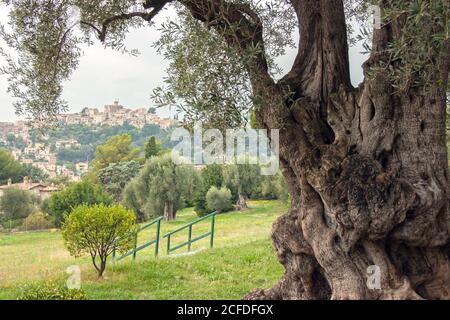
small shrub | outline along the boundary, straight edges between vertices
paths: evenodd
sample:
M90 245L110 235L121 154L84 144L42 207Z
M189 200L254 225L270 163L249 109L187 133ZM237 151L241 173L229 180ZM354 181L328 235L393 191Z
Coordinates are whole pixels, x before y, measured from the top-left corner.
M21 300L87 300L85 292L81 289L69 289L66 285L52 281L47 281L45 282L28 285L24 287L22 292L18 299Z
M210 211L224 212L229 211L233 208L232 203L232 196L231 192L228 188L224 187L218 189L214 186L209 189L206 195L206 200L207 206Z
M43 230L52 228L54 225L51 220L49 216L47 214L40 212L35 212L28 216L24 221L22 227L22 229L27 231L38 230Z

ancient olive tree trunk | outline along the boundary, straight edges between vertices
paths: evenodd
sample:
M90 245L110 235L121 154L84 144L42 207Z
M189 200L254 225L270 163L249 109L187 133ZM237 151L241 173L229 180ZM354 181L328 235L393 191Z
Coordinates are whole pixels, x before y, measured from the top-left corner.
M289 108L291 116L284 116L284 124L292 117L294 123L282 128L281 155L283 162L283 172L287 180L293 200L291 210L274 224L272 237L280 261L286 268L284 276L274 288L267 290L258 290L248 295L248 299L446 299L450 298L449 232L450 228L449 197L449 176L445 135L446 86L448 74L448 46L442 54L439 70L435 70L433 79L437 84L426 90L414 89L401 93L395 91L388 75L383 70L370 77L357 89L352 88L349 81L344 19L341 1L322 1L322 7L296 7L303 32L299 56L292 72L272 88L273 92L283 92L285 85L298 96ZM373 65L386 58L381 54L388 41L397 36L395 26L390 25L374 33L374 53L364 67L366 71ZM260 113L261 122L271 127L281 115ZM380 272L380 287L367 285L373 269ZM293 147L295 141L303 141L303 145ZM307 17L316 17L315 23Z
M350 83L346 24L342 0L292 0L298 19L300 34L298 54L291 71L277 83L270 77L264 53L245 60L255 95L262 101L255 114L259 124L266 129L280 129L280 159L292 200L291 210L274 224L272 236L278 258L285 268L285 274L275 287L265 290L257 290L247 295L247 299L440 299L450 298L449 235L450 223L449 200L449 176L445 135L446 86L448 79L448 45L442 51L430 88L395 91L388 70L397 67L385 51L389 42L401 35L401 27L393 21L374 33L373 54L365 65L366 79L356 90ZM205 22L214 21L214 28L224 34L226 41L244 54L248 47L264 47L262 26L256 15L248 8L216 0L182 1L197 19ZM384 70L379 70L369 77L368 71L381 62L390 66ZM369 276L380 274L380 287L368 285Z

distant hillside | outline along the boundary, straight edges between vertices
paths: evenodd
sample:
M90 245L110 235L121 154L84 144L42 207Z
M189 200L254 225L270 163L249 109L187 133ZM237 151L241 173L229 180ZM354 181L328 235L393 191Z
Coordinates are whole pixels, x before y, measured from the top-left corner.
M51 150L55 152L59 163L64 163L68 162L73 163L92 160L95 154L95 149L98 145L102 144L112 137L120 134L127 133L131 135L133 140L133 145L142 148L147 140L152 136L156 136L165 148L172 148L174 143L170 143L170 136L172 129L163 129L155 124L146 124L141 129L128 124L117 126L95 126L79 124L73 124L60 127L54 130L49 132L47 137L43 138L39 131L33 130L30 131L30 139L32 143L44 143L50 146ZM69 141L74 139L78 144L75 146L60 146L60 141Z

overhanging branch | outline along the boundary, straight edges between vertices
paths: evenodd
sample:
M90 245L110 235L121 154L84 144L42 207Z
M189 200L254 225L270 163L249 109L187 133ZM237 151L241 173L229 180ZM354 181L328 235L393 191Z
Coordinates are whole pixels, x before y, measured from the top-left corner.
M80 21L81 24L86 25L90 27L95 30L97 34L100 41L103 42L105 41L108 29L108 28L112 23L123 20L127 20L132 19L137 17L149 22L162 10L167 3L172 2L172 0L167 1L148 1L143 4L145 10L146 9L153 8L153 10L149 12L136 12L124 13L107 18L102 23L101 27L94 26L95 24L85 21ZM155 5L154 2L159 2Z

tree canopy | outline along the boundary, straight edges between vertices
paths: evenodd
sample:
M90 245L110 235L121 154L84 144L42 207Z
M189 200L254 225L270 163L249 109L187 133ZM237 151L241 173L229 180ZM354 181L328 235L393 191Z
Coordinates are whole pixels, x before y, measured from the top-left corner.
M154 156L157 156L161 151L161 144L157 141L155 136L151 136L147 142L146 143L144 147L145 158L148 159Z
M144 213L146 219L157 217L164 214L168 220L173 220L178 209L183 206L193 192L192 187L189 183L192 182L194 173L193 168L188 166L178 166L173 163L170 155L163 155L158 157L153 157L147 161L145 165L137 177L128 184L124 191L124 202L138 213Z
M105 191L112 195L117 202L121 201L122 192L131 179L137 176L141 168L141 163L134 161L125 162L115 163L108 165L105 169L100 170L98 179L100 183L103 187Z
M66 109L67 105L61 98L62 83L69 78L78 65L82 44L91 44L96 37L104 46L135 54L134 50L128 50L124 44L127 32L131 29L153 24L152 19L166 8L170 7L178 13L161 26L162 36L155 46L170 62L166 88L155 89L154 98L158 103L175 105L186 114L185 121L190 122L196 120L209 121L217 127L242 125L248 118L248 109L258 107L258 97L250 80L258 70L267 72L270 78L280 78L282 72L274 60L285 53L286 47L295 47L294 36L299 24L308 28L308 19L301 15L302 8L310 5L308 1L206 0L199 1L187 0L162 0L79 1L3 0L10 9L9 27L2 26L0 33L8 46L1 51L9 63L1 70L9 75L10 91L17 99L16 106L18 112L30 115L35 119L47 119ZM406 87L424 85L428 78L429 68L437 63L430 57L430 53L440 51L448 34L448 4L444 1L427 0L419 1L397 0L384 3L382 19L385 23L401 19L404 14L410 16L403 25L403 36L395 39L388 48L392 58L401 65L390 73L399 90ZM345 0L344 4L349 31L356 25L367 26L368 6L375 2L368 0ZM368 39L371 34L367 29L358 36ZM21 53L17 57L11 54L8 48ZM387 67L380 63L371 69ZM427 31L419 33L415 31L419 28ZM349 32L349 43L354 40Z
M101 204L110 205L113 201L111 197L103 191L101 187L86 181L84 181L73 184L61 191L53 194L48 200L47 209L48 207L48 213L54 218L56 226L61 226L62 223L75 207L82 205L88 205Z
M89 254L99 277L102 277L106 268L107 258L112 254L114 249L119 253L124 253L132 248L134 236L138 228L136 224L136 219L132 211L125 209L123 206L117 205L106 206L102 204L93 206L83 205L74 208L72 213L64 223L62 233L65 243L71 255L79 257L85 254Z
M131 161L137 159L140 153L140 149L132 147L132 137L128 134L122 134L111 138L104 144L97 147L94 160L92 162L92 168L91 173L97 180L99 171L105 168L110 164Z
M23 168L21 164L17 161L14 158L8 151L4 149L0 149L0 185L6 184L10 178L14 182L20 182L23 176Z
M2 192L4 193L0 198L0 209L5 220L13 220L25 218L31 214L35 209L35 205L38 201L37 196L28 191L12 188L8 188Z

